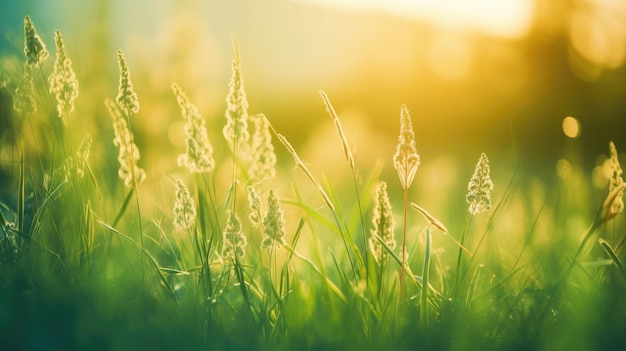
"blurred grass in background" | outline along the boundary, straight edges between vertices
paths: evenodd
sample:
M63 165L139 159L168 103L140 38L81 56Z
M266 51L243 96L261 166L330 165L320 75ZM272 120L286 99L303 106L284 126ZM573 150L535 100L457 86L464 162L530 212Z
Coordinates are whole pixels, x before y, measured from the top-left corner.
M66 33L83 85L101 96L115 83L114 61L108 58L121 48L135 65L135 79L144 83L137 94L153 102L145 112L154 121L141 130L144 138L159 138L170 144L180 142L169 136L180 132L180 128L170 126L176 112L157 104L167 92L171 80L183 85L206 116L218 120L224 109L223 98L227 84L231 34L236 36L246 57L243 63L252 113L263 112L297 144L304 144L330 125L315 97L318 89L324 88L334 99L345 122L360 125L360 130L352 130L356 151L368 160L387 159L392 152L393 141L372 149L358 140L369 140L371 133L394 137L395 126L390 123L402 103L406 103L420 123L417 136L424 157L434 159L443 154L463 159L465 167L471 165L475 155L485 148L501 151L491 157L506 157L513 150L534 165L554 168L554 160L560 158L564 141L559 127L563 118L570 115L580 120L584 129L579 141L584 147L587 167L593 163L595 155L606 149L604 139L623 140L617 131L625 129L624 67L626 32L622 25L626 11L622 2L597 0L536 2L532 0L486 1L349 1L228 1L134 1L130 3L110 1L63 1L52 3L24 0L3 4L3 32L9 40L0 44L7 52L18 53L21 48L20 18L27 14L38 17L45 42L52 42L51 34L56 27Z
M76 101L81 113L98 117L79 124L82 133L111 130L108 116L103 114L101 103L114 89L118 77L113 53L122 48L131 63L137 91L143 103L142 117L133 121L143 161L164 172L171 169L184 141L182 127L169 87L172 81L181 85L201 111L212 131L221 130L233 34L237 37L241 49L251 114L262 112L297 147L314 169L336 179L341 160L333 127L316 95L321 87L332 97L360 165L367 168L383 161L385 178L391 177L389 164L396 139L396 119L401 103L408 106L416 123L417 146L424 162L420 176L425 199L447 208L440 195L455 186L461 190L477 155L488 149L491 160L512 170L520 161L525 169L545 180L554 178L560 158L583 170L601 190L606 187L603 167L608 139L623 145L626 126L626 84L624 64L626 53L625 4L609 1L555 1L548 3L529 0L457 2L401 1L242 1L135 1L128 3L109 1L62 1L53 3L26 0L3 4L2 30L6 41L0 41L5 53L19 57L23 46L19 20L27 13L37 18L42 38L51 45L53 29L62 29L83 91L89 91L90 98ZM572 116L580 123L580 131L574 140L563 135L562 124L565 117ZM20 63L15 57L3 73L16 81ZM110 162L114 153L95 149L96 156ZM107 135L97 135L103 148L112 148Z

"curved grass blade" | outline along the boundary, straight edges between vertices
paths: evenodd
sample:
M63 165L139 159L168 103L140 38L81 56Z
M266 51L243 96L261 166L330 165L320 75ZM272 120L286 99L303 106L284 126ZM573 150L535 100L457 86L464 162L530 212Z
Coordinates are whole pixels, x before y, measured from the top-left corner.
M335 233L339 234L338 229L335 224L330 221L320 214L315 209L308 205L300 201L282 199L281 202L286 204L295 206L301 209L311 217L330 230L334 231Z
M115 234L131 243L145 255L153 266L158 275L161 282L173 299L174 298L176 301L176 296L174 291L166 278L163 274L161 268L155 258L141 245L128 236L122 233L118 230L102 221L98 219L97 222L110 231Z
M39 207L33 217L33 225L31 229L31 233L30 237L36 238L43 221L42 216L49 212L44 210L51 202L57 198L60 194L61 189L64 188L68 181L63 181L51 192L46 196L43 202ZM25 235L29 233L22 233L20 232L22 236L27 236Z
M24 151L20 155L20 175L18 187L18 231L23 234L24 228L24 219L25 197L25 170Z
M609 243L605 240L601 238L600 237L599 242L599 243L608 255L609 255L613 262L617 267L621 274L626 278L626 270L623 264Z
M185 271L171 268L162 267L158 267L157 269L163 272L173 275L183 275L187 276L191 274L189 271Z
M130 201L135 190L135 187L131 187L129 191L124 199L120 208L112 224L114 228L119 222L126 210Z
M399 266L402 266L402 262L399 256L386 244L382 238L374 233L371 235L382 244L384 248ZM423 283L423 278L417 277L412 271L408 264L404 266L404 270L409 279L419 287L421 287ZM441 293L429 284L428 287L433 296L429 297L431 298L430 302L434 304L434 299L435 297L439 298L443 296Z
M431 244L431 233L429 228L426 228L426 239L425 246L424 261L422 275L422 285L421 298L420 315L422 324L425 328L429 326L428 303L428 293L429 279Z
M325 274L323 274L319 267L309 259L295 251L293 248L288 245L282 245L287 250L293 255L299 258L309 265L312 269L322 277L332 292L333 291L342 301L347 303L347 299L345 295L341 291Z

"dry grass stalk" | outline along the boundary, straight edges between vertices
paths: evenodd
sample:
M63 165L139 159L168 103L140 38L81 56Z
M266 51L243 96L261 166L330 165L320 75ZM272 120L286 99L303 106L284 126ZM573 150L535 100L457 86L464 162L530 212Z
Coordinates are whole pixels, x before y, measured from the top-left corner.
M295 150L292 146L284 136L278 133L275 133L278 139L285 147L288 151L293 157L297 166L301 169L312 182L321 194L324 200L332 211L334 211L335 207L327 194L321 185L313 175L304 162L300 158Z
M324 91L320 90L320 94L325 104L327 112L328 112L333 120L336 127L340 136L345 155L352 169L355 169L355 162L345 134L343 130L339 119L331 103L330 102L328 97Z

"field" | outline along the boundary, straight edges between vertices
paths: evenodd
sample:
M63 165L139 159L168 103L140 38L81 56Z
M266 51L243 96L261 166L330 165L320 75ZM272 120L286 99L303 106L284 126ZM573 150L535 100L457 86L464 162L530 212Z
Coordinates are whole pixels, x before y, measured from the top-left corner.
M416 136L422 116L401 104L387 121L397 130L393 153L375 163L355 151L332 95L322 90L308 99L325 113L335 138L317 140L321 156L314 162L333 161L328 173L302 155L300 148L270 115L251 114L246 91L245 64L250 59L232 35L232 65L218 68L230 74L230 82L211 104L223 104L224 114L205 116L201 92L187 91L182 84L169 81L165 95L142 99L140 86L153 84L147 79L134 79L137 68L122 50L104 53L103 59L117 64L116 89L102 93L100 85L90 81L86 89L75 70L84 56L65 42L66 32L46 33L54 42L44 43L35 18L24 17L24 56L0 56L0 350L382 350L613 350L626 346L626 229L621 162L625 145L607 139L599 168L588 170L577 147L566 147L554 173L540 177L513 156L505 163L490 162L490 154L502 155L501 150L484 150L474 155L471 168L450 166L446 161L433 165L420 157L420 140ZM147 129L165 123L176 146L148 135ZM573 138L580 132L577 120L571 117L563 122L563 133ZM446 187L426 185L425 168ZM445 181L452 169L460 175L458 181Z

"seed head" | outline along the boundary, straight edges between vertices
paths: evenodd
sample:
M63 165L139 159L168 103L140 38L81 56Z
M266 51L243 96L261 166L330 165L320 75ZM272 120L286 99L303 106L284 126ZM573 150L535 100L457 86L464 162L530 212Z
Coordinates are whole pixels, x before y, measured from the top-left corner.
M403 189L408 189L413 181L416 172L420 164L420 158L416 151L415 142L415 138L409 112L406 106L402 104L401 111L401 125L399 138L395 155L394 156L394 166L400 179Z
M191 173L207 173L212 171L215 167L215 161L213 157L213 149L208 136L205 121L199 113L196 106L190 103L185 93L176 84L172 84L172 88L182 111L182 115L186 122L184 128L186 136L186 153L179 156L178 161L179 166L186 166Z
M276 174L275 166L277 161L273 145L272 145L270 129L269 123L263 113L250 118L254 125L254 131L252 139L252 146L251 153L252 161L249 174L252 178L260 181L274 178Z
M228 210L228 219L223 232L223 243L222 256L235 262L237 257L238 258L244 257L245 253L245 247L247 243L246 237L243 235L242 230L241 223L237 215L232 210Z
M262 223L261 222L262 215L261 208L261 200L253 186L247 186L248 195L248 199L249 205L250 210L249 219L251 223L254 227L260 227Z
M225 114L227 123L223 129L223 134L232 150L236 150L246 159L248 155L248 141L250 137L248 129L248 104L244 87L244 82L241 70L240 58L237 43L234 42L235 57L232 64L232 75L230 83L230 89L226 99L227 107Z
M83 139L80 144L76 153L75 157L70 157L64 162L65 178L69 181L75 177L79 179L83 178L87 167L92 143L92 138L91 134L87 134Z
M605 223L617 216L621 212L617 212L613 209L616 207L616 203L623 201L623 192L626 187L626 183L622 183L611 191L609 193L605 199L596 218L596 223L600 224Z
M474 173L469 182L468 187L468 192L466 199L469 204L469 212L474 215L491 209L491 194L494 185L490 177L490 172L489 161L485 153L482 153L476 166Z
M177 180L176 183L176 193L175 191L176 200L173 211L174 213L174 219L173 223L175 228L190 231L196 218L196 212L193 200L187 188L181 180Z
M609 145L610 151L610 158L612 174L610 180L609 189L609 193L620 187L623 182L622 176L623 172L620 165L616 148L612 140ZM624 208L623 196L623 192L618 194L617 195L616 200L612 203L611 212L617 214L623 212Z
M377 236L382 239L389 248L393 250L396 246L396 242L394 236L394 224L395 226L392 210L387 191L387 185L383 180L376 185L372 224L373 228L371 230L372 235L369 239L369 248L375 260L380 264L381 264L388 255L388 253L381 243L375 236Z
M74 110L74 101L78 95L78 82L72 67L71 60L68 58L60 31L55 31L56 57L53 72L49 77L50 89L50 93L55 95L57 102L57 110L59 117L61 117L70 113Z
M138 113L140 107L137 95L133 88L130 72L123 52L120 49L117 54L119 68L120 72L118 94L116 98L116 101L119 107L125 116Z
M113 141L115 146L119 148L118 160L120 164L120 168L118 172L121 179L124 180L126 186L131 187L143 181L146 176L145 171L137 166L137 162L140 158L140 153L138 148L134 143L133 136L126 119L115 102L107 98L105 103L112 118L115 136Z
M21 82L15 90L15 97L13 106L15 111L22 114L25 117L34 114L37 110L36 100L34 98L35 91L33 75L32 74L32 66L28 64L25 64L24 67L23 77Z
M88 161L92 144L92 138L91 134L87 134L82 140L76 153L77 164L76 165L76 172L78 177L81 178L83 177L88 164Z
M285 224L284 213L280 207L278 199L272 190L270 190L267 201L267 211L263 223L265 236L262 242L262 248L268 247L275 242L284 246L285 242L284 238L285 234Z
M24 19L24 36L25 40L24 45L24 53L26 57L26 61L28 65L34 65L39 64L46 60L49 55L45 44L37 33L34 25L30 17L26 16Z

